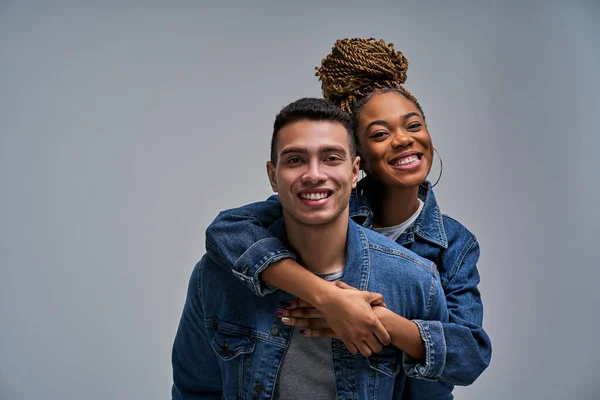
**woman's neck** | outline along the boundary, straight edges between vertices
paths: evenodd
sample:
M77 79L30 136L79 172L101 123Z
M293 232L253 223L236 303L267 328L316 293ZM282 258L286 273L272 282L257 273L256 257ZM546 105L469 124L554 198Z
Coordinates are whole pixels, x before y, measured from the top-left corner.
M418 197L419 188L418 187L402 188L392 187L382 188L380 200L376 206L375 212L374 227L384 227L397 225L402 223L409 219L418 209L420 204Z

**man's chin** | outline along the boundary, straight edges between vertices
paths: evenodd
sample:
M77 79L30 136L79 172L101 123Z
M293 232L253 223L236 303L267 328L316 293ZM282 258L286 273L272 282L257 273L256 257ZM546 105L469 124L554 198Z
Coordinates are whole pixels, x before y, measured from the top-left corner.
M335 220L335 217L329 213L318 213L314 212L312 213L308 213L300 215L297 215L295 219L304 225L313 226L325 225L330 223Z

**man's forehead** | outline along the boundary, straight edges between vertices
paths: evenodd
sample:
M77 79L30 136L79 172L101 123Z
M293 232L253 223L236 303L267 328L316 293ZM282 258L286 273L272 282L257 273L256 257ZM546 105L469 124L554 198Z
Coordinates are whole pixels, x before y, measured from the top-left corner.
M349 146L348 133L345 127L339 122L325 121L316 121L302 120L287 125L281 128L278 139L278 144L279 152L283 152L292 148L303 149L307 152L316 152L336 149L349 152Z

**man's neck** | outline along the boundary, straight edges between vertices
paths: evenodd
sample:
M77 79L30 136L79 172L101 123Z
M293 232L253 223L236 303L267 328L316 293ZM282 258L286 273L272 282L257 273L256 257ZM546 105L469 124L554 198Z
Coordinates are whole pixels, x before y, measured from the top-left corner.
M418 186L413 188L388 188L384 193L378 206L375 221L375 227L382 227L399 225L409 219L419 208L418 193Z
M349 212L347 207L346 210L335 220L327 224L310 226L301 224L297 221L284 215L284 218L287 238L290 245L300 256L299 263L311 272L321 274L335 272L342 270L344 266L346 258L346 245L349 220Z

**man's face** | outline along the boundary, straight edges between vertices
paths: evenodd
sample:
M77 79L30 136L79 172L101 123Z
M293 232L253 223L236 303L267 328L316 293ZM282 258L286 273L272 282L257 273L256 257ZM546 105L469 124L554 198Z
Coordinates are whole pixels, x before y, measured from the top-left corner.
M277 165L267 162L267 171L273 191L278 192L284 215L304 225L320 225L327 224L339 218L348 207L351 190L356 187L359 168L359 157L351 158L348 133L343 125L337 122L301 120L283 126L277 134Z

